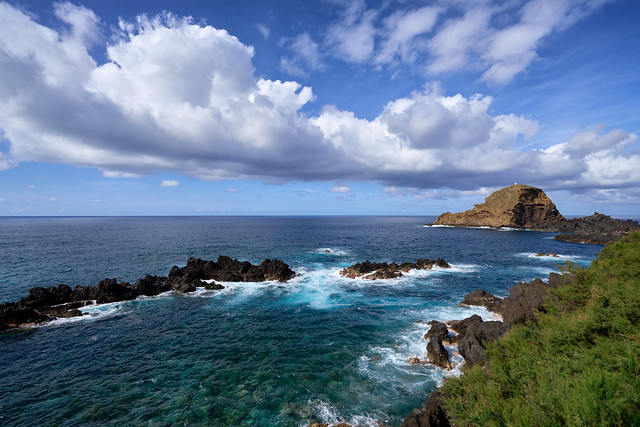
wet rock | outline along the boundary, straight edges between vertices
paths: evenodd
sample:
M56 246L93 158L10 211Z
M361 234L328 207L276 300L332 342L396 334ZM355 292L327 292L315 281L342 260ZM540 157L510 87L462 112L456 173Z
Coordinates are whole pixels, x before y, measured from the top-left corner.
M413 356L415 357L411 357L408 359L408 363L413 364L420 364L421 362L421 360L417 357Z
M52 318L69 318L81 316L86 314L78 309L85 306L89 303L84 301L82 302L73 302L49 307L39 310L39 313L48 316Z
M478 315L474 315L471 316L462 320L452 321L447 322L447 325L458 334L459 338L460 337L464 336L468 328L476 325L483 322L482 318Z
M449 333L447 326L443 323L434 320L428 323L432 326L431 327L424 336L425 339L430 339L434 337L439 340L442 341L448 337Z
M25 297L19 300L20 305L21 304L35 309L69 302L72 300L73 292L71 288L63 283L57 286L46 287L34 287L28 290L29 294Z
M341 270L340 275L353 279L360 278L372 280L383 279L390 279L403 277L403 273L416 269L419 270L429 270L435 267L446 268L450 268L450 265L442 259L439 258L435 260L427 259L419 259L414 263L405 262L399 265L394 262L390 263L382 262L373 262L367 261L350 266Z
M441 340L436 337L432 337L427 345L427 357L430 363L434 365L448 370L453 369L449 359L449 354L447 350L444 346Z
M85 301L90 301L96 299L96 287L92 286L76 286L73 291L72 296L72 301L76 302Z
M500 305L501 299L488 292L484 290L476 290L466 295L463 301L458 306L482 306L486 308L491 311L497 311Z
M555 253L549 253L541 252L534 255L537 257L559 257L559 255Z
M400 427L447 427L451 426L446 410L442 407L442 401L443 393L439 389L430 394L422 409L416 409L406 417Z
M18 303L7 303L0 305L0 330L4 330L17 327L30 326L51 320L51 318L45 315L39 313L32 308Z
M161 293L168 291L172 289L172 285L167 277L162 277L154 275L148 275L143 278L137 280L133 286L134 290L140 295L149 296L155 296Z
M135 299L139 294L134 290L128 282L121 282L119 284L115 278L107 278L99 282L95 290L94 296L97 303L108 303Z
M205 282L204 287L207 290L220 290L226 288L222 285L214 282Z
M173 280L187 278L192 279L226 281L231 282L259 282L275 280L281 282L286 282L295 276L295 272L291 270L287 264L280 260L274 260L266 259L260 265L256 266L246 261L242 262L226 256L220 256L217 262L204 260L195 258L189 258L185 267L181 268L174 266L169 273L169 279Z
M172 288L175 292L182 293L186 293L195 292L197 287L202 285L201 279L194 279L186 277L176 281L172 283Z

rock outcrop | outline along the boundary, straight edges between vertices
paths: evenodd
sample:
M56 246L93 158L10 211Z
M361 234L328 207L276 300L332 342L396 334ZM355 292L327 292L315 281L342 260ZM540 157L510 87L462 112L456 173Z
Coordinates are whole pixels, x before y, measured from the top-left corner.
M445 339L452 343L457 343L459 352L465 360L466 365L485 364L485 349L487 344L498 339L504 335L516 324L537 321L537 313L544 310L544 300L554 296L549 291L577 280L574 275L551 273L547 284L538 278L530 283L520 282L511 288L509 296L503 299L497 297L483 290L475 291L467 295L460 305L477 305L486 307L491 311L501 314L504 321L484 321L479 315L473 315L465 319L450 321L445 324L435 321L428 322L432 327L423 337L430 340L427 346L427 353L430 363L447 369L448 355L445 364L444 353L437 349ZM422 409L416 409L406 417L402 424L404 427L449 426L450 422L446 411L442 405L443 394L440 390L432 392ZM449 330L458 335L449 335Z
M459 213L446 212L439 216L433 224L437 225L470 226L485 226L497 228L501 227L522 228L530 228L538 224L557 223L565 220L549 197L539 188L523 185L515 184L496 191L486 198L484 203L475 205L473 209Z
M214 282L213 279L223 281L256 282L274 280L285 282L296 275L284 261L267 259L257 266L247 262L243 262L221 255L216 262L190 258L184 268L174 266L167 277L148 275L138 280L132 285L127 282L119 282L114 278L108 278L101 281L95 286L77 286L74 290L64 284L48 287L34 287L29 290L27 296L14 303L0 304L0 331L18 327L30 326L59 318L77 317L84 314L78 309L92 303L107 303L131 300L141 296L154 296L170 290L180 293L194 292L198 286L210 290L224 289L223 285Z
M562 233L554 237L555 240L580 243L601 244L606 244L618 240L632 231L637 230L640 226L637 221L616 219L609 216L595 212L593 215L577 218L570 219L557 224L540 224L537 229L553 231L559 231Z
M374 280L381 279L390 279L399 277L403 277L403 274L415 269L420 270L430 270L434 267L445 268L450 268L450 265L442 259L439 258L435 260L427 259L418 259L415 263L405 262L401 264L381 262L382 263L366 261L362 263L358 263L341 270L340 275L353 279L362 277L364 279Z
M447 414L442 405L443 392L436 390L430 394L422 409L416 409L406 417L400 427L449 427L451 424Z
M204 260L196 258L189 258L185 267L181 268L174 266L169 273L169 279L184 278L206 280L214 280L232 282L254 282L273 281L286 282L295 276L295 272L290 269L289 266L280 260L275 260L267 259L257 266L246 261L242 262L226 256L219 256L217 262Z

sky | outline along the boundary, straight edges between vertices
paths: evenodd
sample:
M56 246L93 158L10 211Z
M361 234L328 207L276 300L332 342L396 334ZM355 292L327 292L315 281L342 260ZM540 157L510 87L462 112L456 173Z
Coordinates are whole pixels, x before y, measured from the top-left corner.
M87 0L82 2L0 1L0 216L81 215L432 215L469 209L496 189L516 183L542 187L564 215L587 215L596 211L616 216L640 216L640 3L636 0L406 0L210 1Z

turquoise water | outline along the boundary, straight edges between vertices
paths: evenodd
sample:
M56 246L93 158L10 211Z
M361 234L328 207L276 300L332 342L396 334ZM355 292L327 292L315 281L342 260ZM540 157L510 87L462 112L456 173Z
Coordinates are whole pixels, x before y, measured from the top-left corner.
M457 375L428 365L409 365L408 357L425 357L426 342L421 338L429 326L415 321L460 319L476 313L488 319L492 315L481 309L464 309L456 306L466 293L481 287L502 296L516 281L544 277L566 259L587 266L602 247L552 241L553 233L422 227L431 217L353 217L253 218L190 217L179 218L0 218L0 302L15 301L34 285L94 285L105 276L132 281L149 273L166 275L173 264L184 265L189 255L213 260L221 254L258 263L265 258L281 258L301 275L289 283L227 283L224 291L199 291L184 296L168 292L157 297L91 307L87 316L0 334L0 425L75 425L79 424L148 425L179 424L297 426L313 421L333 423L343 421L361 425L397 424L437 386L445 375ZM363 260L400 262L440 257L452 264L453 269L412 273L403 278L371 282L341 278L338 269ZM537 252L557 252L561 258L534 257Z

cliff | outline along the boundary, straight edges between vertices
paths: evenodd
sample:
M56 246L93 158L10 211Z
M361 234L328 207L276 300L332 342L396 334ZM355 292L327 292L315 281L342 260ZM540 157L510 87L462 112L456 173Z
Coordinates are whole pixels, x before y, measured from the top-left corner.
M474 208L460 213L454 213L446 212L439 216L433 224L437 225L468 226L478 226L524 228L531 228L540 224L557 223L565 220L549 197L540 188L524 185L515 184L496 191L486 198L484 203L475 205Z

